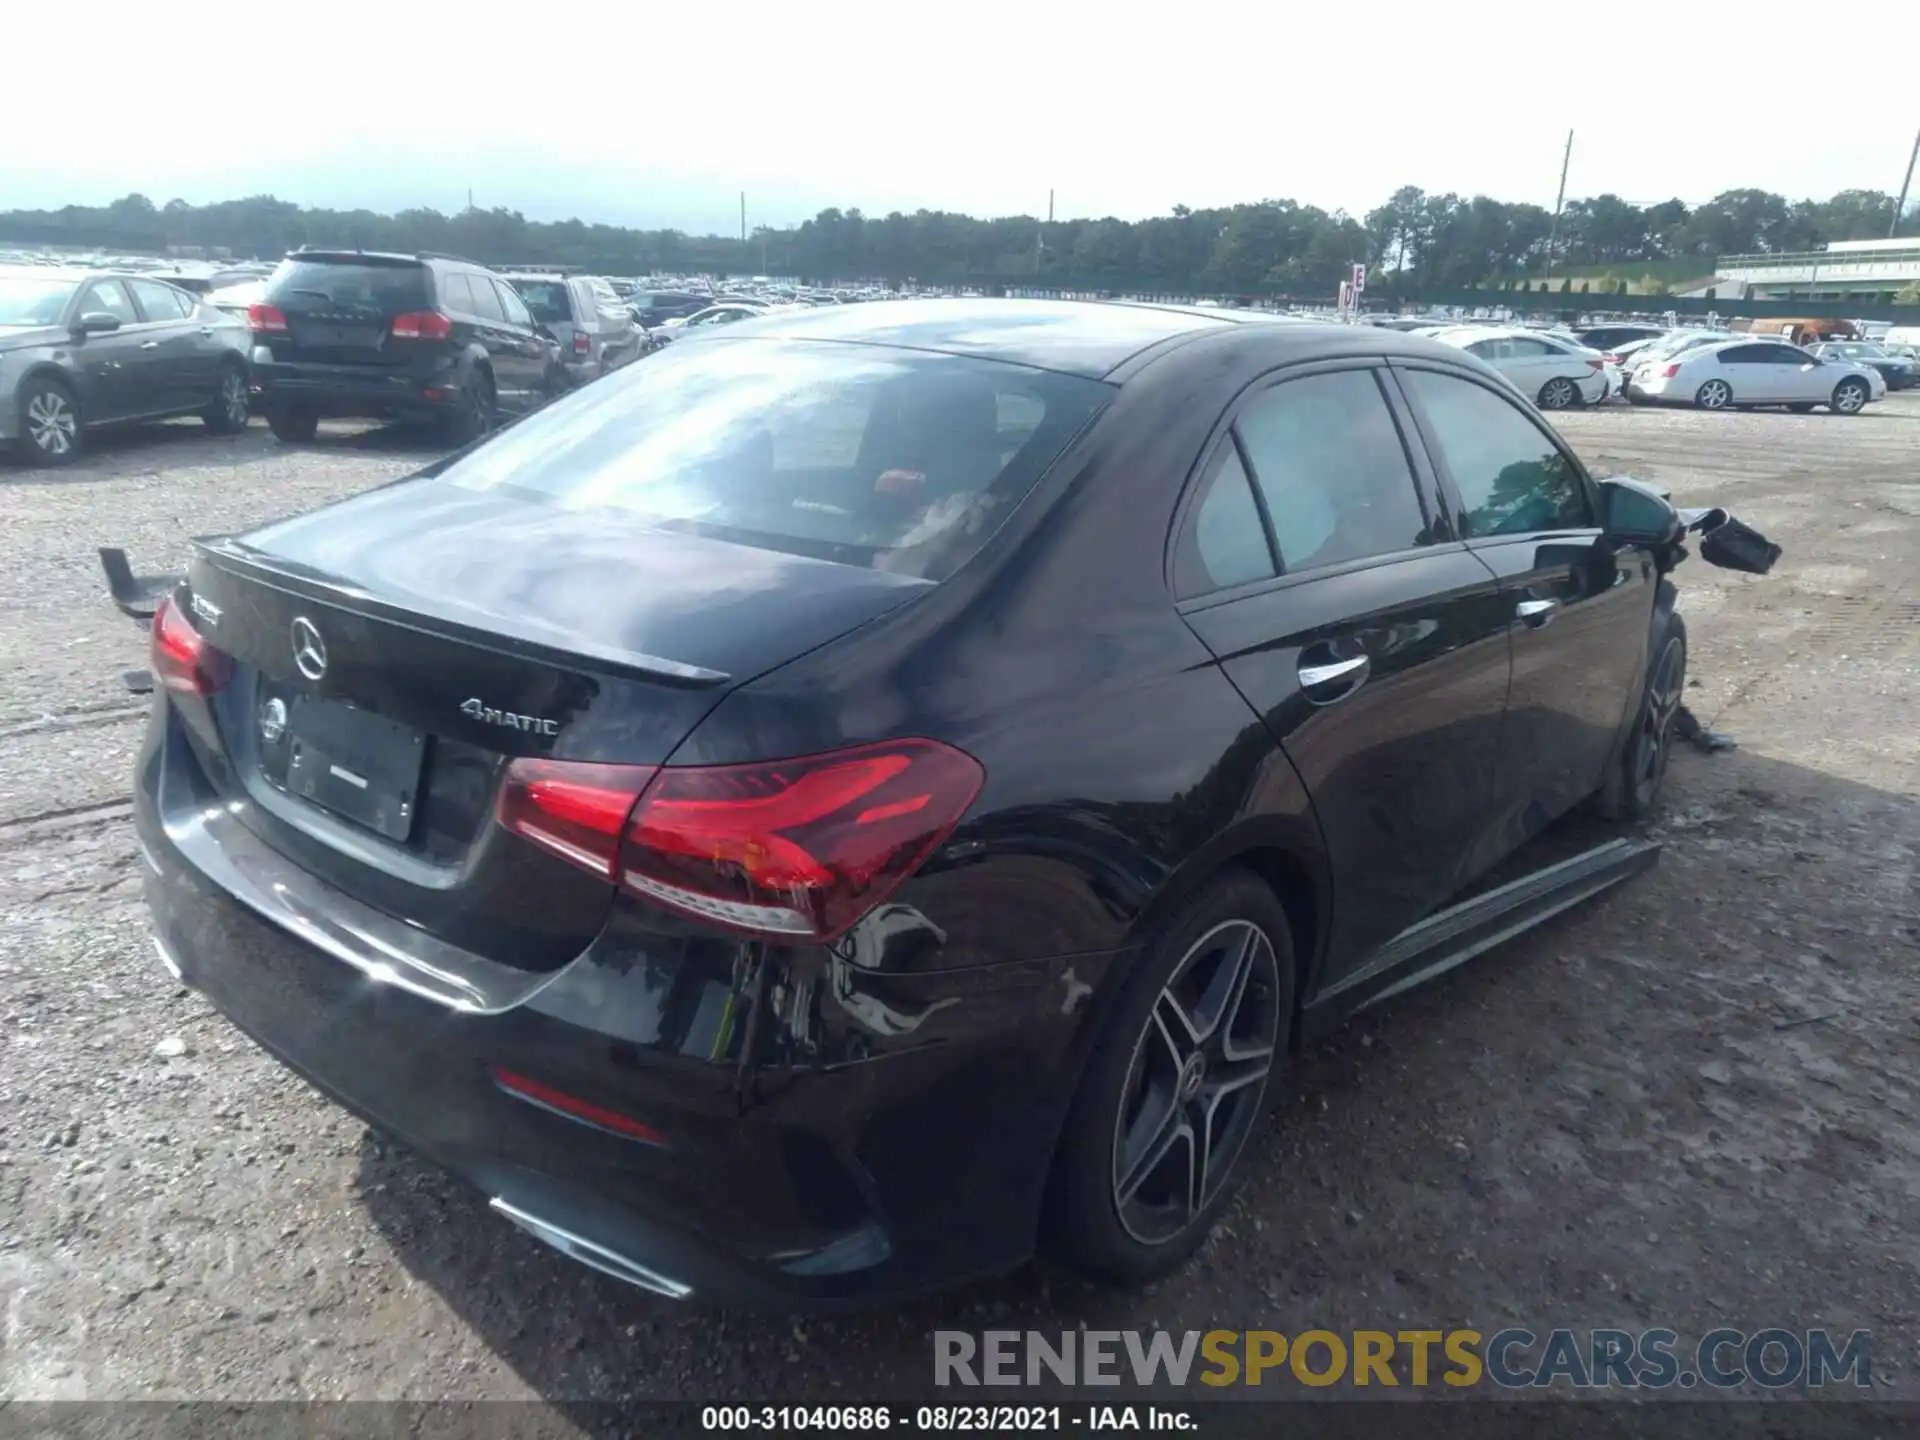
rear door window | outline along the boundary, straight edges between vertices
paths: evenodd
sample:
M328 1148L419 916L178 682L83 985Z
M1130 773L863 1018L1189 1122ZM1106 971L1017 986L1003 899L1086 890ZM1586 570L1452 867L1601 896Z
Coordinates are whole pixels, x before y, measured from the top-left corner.
M468 278L464 275L440 275L438 282L441 308L452 313L463 314L473 314L474 302Z
M534 321L528 307L512 286L503 281L495 280L492 285L498 293L500 303L503 308L505 318L512 324L529 329L533 327ZM477 290L481 282L480 277L475 277L474 282Z
M472 314L481 319L503 322L508 318L499 296L486 276L468 275L468 281L473 300Z
M1228 443L1214 464L1188 521L1186 534L1176 552L1174 581L1176 598L1185 599L1275 576L1277 571L1252 486L1235 444Z
M1283 569L1289 573L1394 553L1428 543L1427 524L1405 447L1377 379L1369 369L1331 372L1285 382L1255 398L1234 423L1271 523Z
M669 349L517 424L444 471L444 482L517 494L544 504L637 513L662 528L687 530L749 545L935 579L943 578L975 553L1113 392L1102 382L989 361L872 346L717 338Z
M156 323L182 320L190 313L191 307L184 293L166 284L144 279L133 279L126 282L147 322Z

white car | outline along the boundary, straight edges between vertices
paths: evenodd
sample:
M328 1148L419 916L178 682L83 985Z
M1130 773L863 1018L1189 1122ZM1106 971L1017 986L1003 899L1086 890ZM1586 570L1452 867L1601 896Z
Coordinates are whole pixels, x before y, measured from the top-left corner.
M1638 401L1690 404L1709 410L1777 406L1804 413L1822 404L1837 414L1852 415L1886 395L1886 380L1872 367L1848 361L1825 359L1780 340L1738 337L1643 361L1629 379L1629 397Z
M1488 362L1546 411L1599 403L1609 389L1601 354L1548 333L1519 327L1456 327L1439 332L1432 338L1465 350Z

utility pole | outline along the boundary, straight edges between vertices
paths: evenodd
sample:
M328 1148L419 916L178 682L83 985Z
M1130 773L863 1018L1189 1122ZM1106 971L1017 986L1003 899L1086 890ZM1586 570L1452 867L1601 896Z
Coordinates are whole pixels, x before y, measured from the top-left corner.
M1566 184L1574 135L1574 131L1570 129L1566 144L1555 207L1550 231L1546 279L1551 280L1555 266L1558 230L1563 212Z
M467 191L467 209L470 213L474 209L473 192L470 186Z
M1916 162L1920 160L1920 133L1917 133L1914 146L1894 211L1887 238L1893 238L1897 233L1911 185Z
M1036 237L1036 251L1034 268L1036 277L1041 273L1043 260L1045 240L1045 227L1041 226ZM1046 225L1050 225L1054 222L1055 200L1055 191L1050 187Z
M745 257L745 248L747 240L746 194L743 190L740 194L740 237L743 248L743 260Z

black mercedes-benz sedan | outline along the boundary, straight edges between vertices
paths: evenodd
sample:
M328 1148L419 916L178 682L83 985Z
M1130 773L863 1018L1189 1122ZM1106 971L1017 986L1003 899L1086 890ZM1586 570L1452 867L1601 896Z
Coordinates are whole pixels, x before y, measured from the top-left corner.
M1146 305L959 300L814 309L694 335L403 481L239 537L208 540L153 619L157 698L135 781L149 897L162 959L263 1046L339 1102L481 1189L503 1217L582 1261L664 1295L795 1307L900 1294L1018 1266L1041 1245L1088 1274L1135 1283L1178 1265L1220 1210L1288 1052L1339 1018L1510 934L1448 904L1556 816L1588 800L1627 820L1653 803L1684 678L1685 638L1661 556L1678 523L1663 498L1629 482L1598 482L1508 382L1461 350L1383 330Z

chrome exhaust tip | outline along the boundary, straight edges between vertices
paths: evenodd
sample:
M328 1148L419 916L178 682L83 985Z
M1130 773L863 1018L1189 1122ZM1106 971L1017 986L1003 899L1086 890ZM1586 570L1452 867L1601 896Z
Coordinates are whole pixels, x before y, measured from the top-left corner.
M675 1300L682 1300L692 1294L692 1287L663 1275L619 1253L542 1219L499 1197L490 1199L491 1208L517 1227L570 1258L603 1273L647 1291Z

